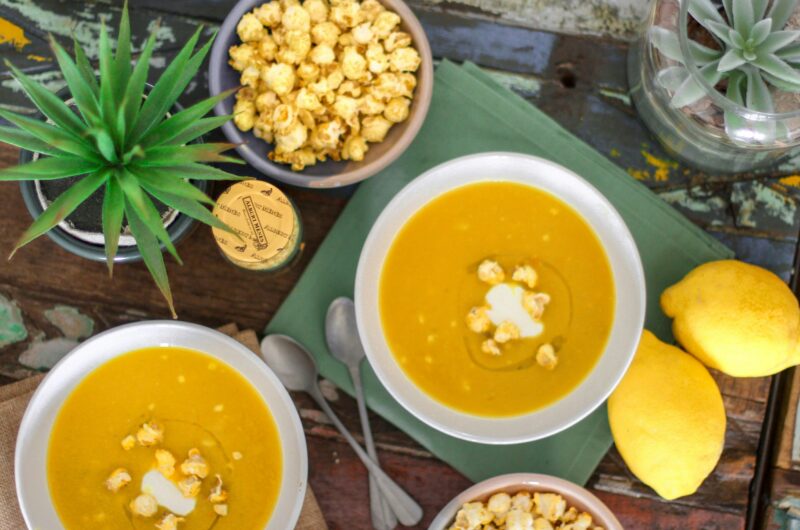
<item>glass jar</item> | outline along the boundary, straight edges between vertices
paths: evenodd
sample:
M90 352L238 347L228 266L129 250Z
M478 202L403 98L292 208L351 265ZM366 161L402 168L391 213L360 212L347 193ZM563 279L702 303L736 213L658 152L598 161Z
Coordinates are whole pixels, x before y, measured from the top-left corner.
M714 85L704 77L690 50L705 31L689 14L689 0L655 0L639 41L631 45L628 60L628 73L632 100L641 118L669 152L688 164L708 172L744 172L773 165L798 151L800 144L800 94L787 92L769 86L774 106L772 112L759 112L734 101L736 87L726 87L734 78L728 78ZM681 84L691 77L697 85L698 99L684 106L672 101ZM666 32L675 36L679 47L666 54L664 40L671 37ZM796 29L798 14L796 10L785 29ZM705 34L706 41L711 37L710 33Z

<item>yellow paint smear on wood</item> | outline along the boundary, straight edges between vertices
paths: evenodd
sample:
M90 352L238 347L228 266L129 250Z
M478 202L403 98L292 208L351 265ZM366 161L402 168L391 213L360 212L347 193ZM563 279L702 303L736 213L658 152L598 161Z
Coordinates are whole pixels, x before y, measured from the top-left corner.
M1 17L0 20L0 44L10 43L19 51L32 42L27 39L22 28Z
M791 187L800 188L800 175L792 175L790 176L784 177L779 180L780 184Z
M642 148L641 153L648 165L650 165L653 169L653 179L658 182L667 181L669 178L670 170L677 169L678 167L678 163L674 161L659 158L643 149Z

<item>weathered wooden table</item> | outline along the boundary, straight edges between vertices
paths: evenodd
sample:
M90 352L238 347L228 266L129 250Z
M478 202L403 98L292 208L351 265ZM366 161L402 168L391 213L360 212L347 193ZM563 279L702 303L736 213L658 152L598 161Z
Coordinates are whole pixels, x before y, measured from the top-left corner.
M798 163L791 162L766 175L705 175L677 163L664 153L639 122L626 94L625 58L628 46L648 8L646 0L411 0L411 4L425 26L436 57L472 61L486 68L497 80L531 101L630 173L704 229L734 249L740 258L767 267L788 281L792 275L800 228ZM96 331L134 320L169 317L164 303L143 265L118 267L111 282L103 264L89 262L68 254L44 237L0 267L0 337L17 334L21 341L0 346L0 385L35 373L20 362L20 356L35 364L68 348L60 320L93 325ZM626 528L744 529L771 379L735 379L715 374L724 394L729 421L724 456L715 471L696 494L667 504L634 478L612 448L588 484L616 512ZM237 270L219 255L208 229L198 229L180 248L186 266L168 265L180 318L216 327L232 320L241 326L262 330L292 287L347 200L347 193L289 189L305 219L307 247L301 262L279 277ZM38 0L0 0L0 54L54 90L64 86L45 41L48 32L65 41L73 33L93 56L102 18L115 29L121 2ZM311 481L332 529L368 529L367 474L322 413L305 397L296 395L309 441ZM372 418L384 467L424 505L427 523L450 498L468 485L469 481L381 419ZM186 0L179 2L130 0L137 45L150 27L158 26L157 53L151 64L159 71L198 23L213 28L225 17L234 0ZM15 184L0 184L0 253L7 253L30 220ZM774 478L772 505L800 491L800 473L793 472L789 444L767 476ZM28 112L32 107L2 65L0 69L0 105ZM358 431L356 408L350 398L329 388L335 407L354 432ZM198 78L181 101L186 103L206 95L206 80ZM16 149L0 143L0 168L15 164L18 156ZM768 507L758 522L766 526L774 511ZM784 439L791 442L792 413Z

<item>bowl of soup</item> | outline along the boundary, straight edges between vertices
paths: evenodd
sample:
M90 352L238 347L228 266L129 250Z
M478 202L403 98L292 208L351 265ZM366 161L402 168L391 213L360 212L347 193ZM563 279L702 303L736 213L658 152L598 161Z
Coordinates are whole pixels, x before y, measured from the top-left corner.
M291 398L272 371L252 352L233 339L211 329L189 323L153 321L126 325L102 333L84 342L55 366L34 394L21 423L15 457L15 478L20 506L28 528L79 530L118 528L171 530L282 529L293 527L300 514L307 484L307 452L300 420Z
M402 189L379 215L363 247L356 276L355 301L359 332L371 365L383 385L400 404L425 423L449 435L475 442L497 444L521 443L549 436L578 422L602 404L627 370L639 341L645 313L645 280L637 247L623 219L603 195L582 178L563 167L541 158L511 153L488 153L458 158L429 170Z

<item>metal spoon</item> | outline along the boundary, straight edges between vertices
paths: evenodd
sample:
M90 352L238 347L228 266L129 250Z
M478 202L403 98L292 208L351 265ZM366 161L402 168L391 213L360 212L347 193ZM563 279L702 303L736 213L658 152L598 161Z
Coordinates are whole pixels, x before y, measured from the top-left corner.
M419 504L410 496L371 460L334 413L319 389L317 367L312 355L300 344L289 336L275 334L266 336L261 343L261 354L267 364L289 390L307 392L330 419L347 441L375 479L381 491L402 525L413 526L421 520L423 513Z
M345 297L341 297L334 300L329 307L326 318L325 330L327 344L333 356L348 367L355 390L361 424L367 452L370 458L379 466L379 462L370 426L366 408L360 370L365 354L356 326L355 309L353 301ZM381 494L374 477L370 474L369 484L371 516L373 527L377 530L393 530L397 524L397 520L388 503Z

